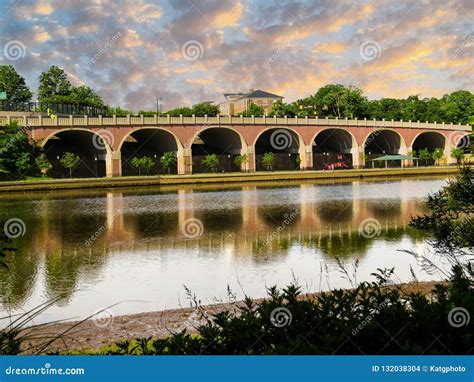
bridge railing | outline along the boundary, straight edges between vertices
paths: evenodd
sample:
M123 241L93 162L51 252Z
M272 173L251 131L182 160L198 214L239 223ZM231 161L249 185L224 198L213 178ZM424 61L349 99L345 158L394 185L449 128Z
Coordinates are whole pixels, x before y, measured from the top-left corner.
M415 121L374 120L362 119L352 119L296 117L248 117L236 116L198 117L194 116L188 117L181 116L177 117L163 116L144 117L144 116L109 117L72 116L62 117L58 116L53 118L42 116L0 116L0 127L11 122L16 122L22 126L37 127L56 126L60 127L67 126L113 126L122 127L134 125L212 125L269 125L276 126L299 125L311 125L363 127L400 128L409 128L455 130L461 130L470 131L472 130L470 125L440 123L434 122L434 123Z

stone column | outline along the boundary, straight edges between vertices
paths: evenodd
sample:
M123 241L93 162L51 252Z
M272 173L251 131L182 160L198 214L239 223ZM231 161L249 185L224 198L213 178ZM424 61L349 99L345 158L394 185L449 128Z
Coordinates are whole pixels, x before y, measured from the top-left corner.
M446 142L444 151L443 155L444 154L447 166L448 165L455 165L457 164L457 160L456 159L452 157L451 153L452 145L448 142Z
M248 146L247 149L248 160L247 169L250 172L255 172L256 170L256 158L255 154L254 149L252 146Z
M113 151L106 154L106 176L109 177L117 177L122 176L122 165L121 152L119 151Z
M364 168L365 166L365 162L360 158L362 157L364 152L364 148L362 147L357 147L357 146L352 148L350 152L352 155L352 160L353 168L355 169Z
M311 145L309 146L303 146L300 150L300 157L301 161L300 164L300 169L303 170L312 170L313 168L313 150Z
M184 170L183 174L192 174L192 154L191 149L183 149L183 154Z
M412 149L412 147L401 147L399 150L399 154L402 155L411 155ZM401 166L402 168L407 167L413 167L414 163L413 164L413 160L402 160L401 162Z
M183 175L186 174L185 158L184 153L184 148L183 150L179 150L177 153L177 172L179 175Z

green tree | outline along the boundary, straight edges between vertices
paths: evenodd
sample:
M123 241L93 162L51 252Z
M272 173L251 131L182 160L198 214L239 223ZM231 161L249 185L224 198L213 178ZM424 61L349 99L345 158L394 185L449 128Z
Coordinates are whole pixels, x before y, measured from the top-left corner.
M69 101L72 88L71 84L67 77L67 75L63 69L53 65L45 72L41 73L39 80L38 98L41 102L48 103L65 102Z
M91 88L87 86L80 86L78 87L73 87L70 94L70 103L83 106L87 106L99 108L103 108L105 106L103 101L100 96L97 95L95 91Z
M48 171L52 168L52 164L50 163L46 157L46 154L42 153L37 157L35 161L36 165L40 171L43 177L45 177L46 176Z
M443 149L439 148L437 148L433 151L432 155L432 159L434 160L437 165L439 165L439 162L443 157L444 156Z
M263 107L261 107L253 103L250 103L247 110L245 112L238 114L246 117L254 116L257 117L261 117L264 115L264 111Z
M456 159L458 164L463 161L463 160L465 156L464 150L462 149L457 148L453 148L451 151L451 156L455 159Z
M170 174L170 169L176 164L177 160L177 159L174 153L172 152L165 152L161 158L160 157L160 161L164 169L167 169L168 174Z
M32 94L26 83L24 78L18 74L12 65L0 65L0 92L6 92L7 97L6 101L14 103L31 102Z
M192 112L195 116L202 117L206 115L212 117L219 115L220 111L218 106L210 103L201 103L194 105L192 109Z
M212 172L216 172L217 168L219 164L219 159L217 155L215 154L208 154L202 160L202 164L206 166L211 169Z
M420 149L417 154L418 159L424 161L424 165L426 166L428 160L432 159L432 155L428 148Z
M276 156L275 154L271 152L266 152L268 153L264 153L261 159L261 162L264 167L269 171L273 171L273 168L276 160Z
M281 117L287 116L290 117L295 117L296 115L300 115L298 107L294 104L287 104L283 102L279 100L273 104L272 109L272 110L269 116L274 117L272 116Z
M138 169L139 175L140 176L141 175L141 171L144 170L148 172L155 166L155 162L152 158L147 156L142 156L144 157L134 157L131 161L132 166Z
M244 164L248 162L248 158L247 154L238 154L234 159L234 164L242 170L243 163Z
M174 117L178 117L181 115L185 117L191 117L193 113L193 109L192 109L188 107L182 107L178 108L172 109L166 112L165 114Z
M61 165L65 168L69 170L69 175L71 179L72 177L72 170L77 167L81 160L81 158L77 155L73 153L69 152L65 152L61 158L60 161Z
M0 163L1 173L7 174L10 179L20 179L28 175L35 175L38 169L37 169L34 158L39 154L39 149L32 141L31 143L28 137L25 128L21 128L15 121L0 128Z
M444 95L441 100L442 106L442 110L448 122L453 123L457 123L466 124L470 122L470 118L474 115L474 96L471 92L464 90L459 90L452 93L448 95Z
M344 117L352 118L362 116L366 107L366 99L363 95L361 89L351 86L347 88L339 84L329 84L319 89L314 95L310 97L309 103L317 113L318 116L323 116L343 118Z

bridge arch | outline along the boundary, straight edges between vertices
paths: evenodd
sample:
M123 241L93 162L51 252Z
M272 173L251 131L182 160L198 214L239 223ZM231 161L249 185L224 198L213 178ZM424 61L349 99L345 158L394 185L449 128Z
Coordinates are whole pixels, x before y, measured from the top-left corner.
M215 171L220 172L234 172L242 170L238 165L234 163L236 157L242 153L247 144L240 132L233 128L221 126L208 126L196 132L188 143L190 151L193 173L203 173ZM213 154L217 155L219 163L213 168L202 162L208 154Z
M431 154L437 149L446 150L447 146L446 137L442 134L438 132L434 131L426 131L420 133L415 136L413 140L411 145L414 155L418 157L422 157L424 155L420 155L421 150L427 151ZM420 162L425 165L435 165L435 160L431 159L423 158L424 159Z
M291 128L274 126L263 130L257 135L253 143L255 159L255 169L258 171L269 169L261 162L265 153L274 153L275 161L272 170L296 170L300 168L301 156L301 151L304 147L304 142L300 134Z
M131 164L134 157L142 157L146 156L152 158L154 165L153 169L149 171L149 174L167 173L169 171L163 168L160 159L165 152L171 152L177 157L177 161L169 170L170 173L177 174L178 162L183 149L181 142L174 133L167 129L155 126L138 127L130 131L120 142L118 149L121 153L121 157L122 175L138 175L140 171Z
M364 145L363 143L366 164L365 162L365 167L384 166L384 163L371 162L371 160L384 155L407 154L406 150L407 146L404 137L397 131L393 129L382 129L377 129L369 133L364 140ZM401 161L390 161L386 164L391 167L397 167L401 166Z
M41 145L44 149L45 154L52 166L50 172L53 177L69 177L69 169L64 168L60 161L65 152L69 152L77 155L81 159L78 165L70 171L73 177L101 177L106 176L106 161L112 150L107 136L90 129L77 127L79 128L68 128L55 131L42 140Z
M352 168L353 164L352 150L357 148L357 142L355 137L350 131L340 128L333 128L329 127L317 132L312 140L313 165L313 169L317 170L326 169L337 169Z

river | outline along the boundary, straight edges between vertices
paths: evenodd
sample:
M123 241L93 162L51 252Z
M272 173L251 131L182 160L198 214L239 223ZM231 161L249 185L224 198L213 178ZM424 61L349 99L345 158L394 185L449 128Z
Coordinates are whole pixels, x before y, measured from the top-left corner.
M406 179L396 180L360 181L333 183L244 184L231 186L155 188L35 193L0 196L0 209L3 221L14 218L24 223L23 235L12 241L18 252L7 257L8 269L0 268L0 316L26 311L59 294L64 294L65 298L42 314L35 322L83 318L102 308L119 303L110 310L117 315L189 306L185 285L203 304L229 300L228 289L239 300L245 295L263 298L267 287L274 285L282 287L296 279L306 293L340 287L350 287L351 283L339 268L338 261L344 263L352 281L374 280L370 274L378 268L395 268L397 281L411 281L410 266L420 280L440 279L439 273L429 274L420 268L421 259L400 250L411 250L419 255L430 251L425 236L407 226L411 217L420 213L427 195L438 190L446 183L446 179Z

